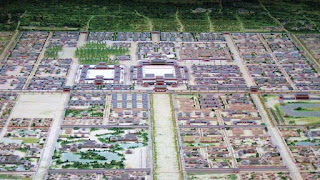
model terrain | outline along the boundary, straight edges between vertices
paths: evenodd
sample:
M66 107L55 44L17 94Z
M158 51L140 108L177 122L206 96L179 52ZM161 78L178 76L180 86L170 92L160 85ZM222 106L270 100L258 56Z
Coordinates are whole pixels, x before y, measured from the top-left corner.
M0 54L0 179L137 179L141 180L162 179L229 179L233 180L260 179L291 179L296 180L320 178L320 158L319 154L320 136L320 50L319 22L318 1L297 1L295 5L287 1L276 2L267 0L245 2L241 1L214 1L207 2L173 1L156 1L111 1L100 4L92 0L81 4L61 1L59 6L50 1L41 3L9 2L2 7L5 11L1 15Z

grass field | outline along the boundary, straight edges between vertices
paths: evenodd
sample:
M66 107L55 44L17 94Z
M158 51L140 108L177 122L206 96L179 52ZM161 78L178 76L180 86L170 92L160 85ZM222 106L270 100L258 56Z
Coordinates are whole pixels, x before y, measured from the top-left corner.
M37 138L18 138L16 137L11 139L17 140L21 140L25 143L38 143L39 139Z

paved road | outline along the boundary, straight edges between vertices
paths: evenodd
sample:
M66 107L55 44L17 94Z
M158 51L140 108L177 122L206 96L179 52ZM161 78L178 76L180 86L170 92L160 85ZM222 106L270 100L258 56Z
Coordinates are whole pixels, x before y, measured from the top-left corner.
M24 86L23 89L26 89L28 87L31 80L34 76L36 73L39 66L41 62L44 57L46 49L49 44L51 37L52 39L53 34L54 33L50 32L42 49L38 57L37 56L37 60L34 66L32 71L28 77Z
M278 132L277 128L272 126L270 122L267 114L263 107L259 98L258 95L254 94L251 95L251 96L259 111L264 121L268 127L268 131L274 141L272 142L275 143L277 146L279 151L284 162L287 166L289 168L290 172L292 175L293 180L302 180L302 178L297 166L294 162L287 147L286 147L285 143L282 138L279 131Z
M265 111L257 94L251 94L251 96L261 115L269 130L269 134L270 134L274 141L272 142L276 144L284 162L286 164L290 171L294 180L298 180L302 179L301 175L296 164L294 162L292 158L288 149L283 141L279 132L276 128L277 127L273 127L268 116L266 111ZM241 58L234 44L230 35L225 35L228 45L229 46L231 51L234 55L235 61L236 64L240 66L240 70L242 73L245 79L248 86L250 86L254 85L254 80L251 78L249 73L245 67Z
M16 39L19 34L19 32L20 31L16 30L11 38L10 42L7 44L5 48L2 52L0 56L0 61L4 60L4 59L8 54L8 52L10 49L14 44Z
M77 59L75 56L75 54L76 48L72 48L66 47L68 48L63 48L63 54L61 58L72 58L72 64L67 78L66 83L67 86L71 86L75 84L74 83L79 65L78 57ZM79 37L78 44L77 42L77 47L80 47L84 45L86 41L87 37L87 34L81 33Z
M280 67L280 70L283 75L284 75L287 81L292 87L292 88L296 90L298 89L295 84L294 84L292 80L285 70L281 67L281 65L275 55L266 41L261 35L262 34L258 34L258 36L260 40L264 45L264 46L275 62L278 67Z
M175 142L174 129L172 121L171 111L172 111L170 104L170 98L168 94L154 94L153 106L154 110L154 122L153 126L155 126L155 135L156 161L156 165L155 174L159 180L176 180L181 179L179 171L178 154L176 150Z
M41 180L45 177L47 169L49 168L53 153L56 142L59 135L60 129L60 125L63 119L65 111L64 111L69 99L69 95L65 94L64 96L61 96L61 100L63 104L60 108L56 110L56 113L51 126L48 136L47 142L43 150L43 153L41 159L40 157L39 167L37 172L35 175L34 179L37 180Z
M237 49L230 35L228 34L226 34L225 37L229 48L233 55L234 59L234 63L239 66L240 70L243 75L244 79L245 79L248 86L254 86L255 84L254 80L252 78L249 73L246 69L246 67L243 62Z

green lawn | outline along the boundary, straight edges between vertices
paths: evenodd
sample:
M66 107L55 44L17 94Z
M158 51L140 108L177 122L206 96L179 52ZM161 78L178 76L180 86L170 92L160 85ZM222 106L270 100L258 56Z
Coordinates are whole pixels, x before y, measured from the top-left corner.
M21 138L15 137L11 139L16 140L21 140L25 143L29 143L33 144L34 143L38 143L39 139L40 138Z

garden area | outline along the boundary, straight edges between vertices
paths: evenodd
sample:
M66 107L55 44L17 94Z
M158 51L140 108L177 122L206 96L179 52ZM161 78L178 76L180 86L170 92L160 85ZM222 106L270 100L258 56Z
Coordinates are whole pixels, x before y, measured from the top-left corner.
M147 156L146 158L148 146L147 130L143 129L135 129L111 128L107 129L95 128L81 128L76 127L72 128L67 128L62 130L62 133L59 137L53 156L52 169L113 169L136 168L147 168ZM83 133L87 135L82 136Z
M92 106L94 107L90 107L86 109L67 109L66 112L65 116L68 117L103 117L103 115L104 107L102 106Z
M319 124L320 122L320 103L308 102L288 102L284 104L276 104L272 110L273 116L277 119L278 119L282 122L287 125L306 125Z
M53 47L48 47L45 52L45 57L48 58L58 58L58 53L62 51L62 46L51 46Z
M97 64L100 62L105 62L108 64L117 64L117 61L113 60L114 56L125 55L129 53L129 49L126 48L109 46L105 44L101 43L88 43L83 46L84 47L77 48L75 54L79 59L80 64Z

